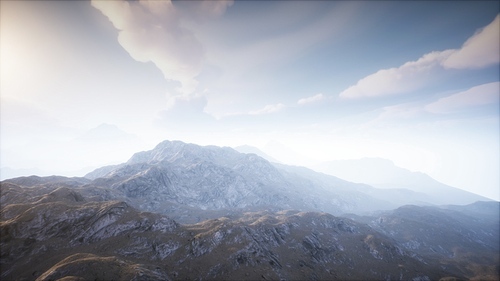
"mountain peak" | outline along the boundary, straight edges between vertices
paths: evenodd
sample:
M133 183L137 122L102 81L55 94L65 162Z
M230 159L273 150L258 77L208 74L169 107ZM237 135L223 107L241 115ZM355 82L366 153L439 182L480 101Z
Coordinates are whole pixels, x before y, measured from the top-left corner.
M191 161L191 162L203 159L220 163L231 159L238 157L239 153L235 150L229 147L219 147L211 145L206 146L202 146L190 143L186 143L181 141L175 140L172 141L166 140L160 143L154 148L152 150L140 152L133 155L127 163L131 164L145 162L145 163L166 161L171 162L175 162L176 160L185 161Z
M256 147L247 145L241 145L233 148L240 153L251 154L249 153L257 155L265 159L270 162L276 163L280 163L280 161L263 152L263 151Z
M122 130L117 126L112 124L103 123L98 126L89 130L75 140L82 141L103 141L101 140L114 141L133 140L137 139L137 136L126 132Z

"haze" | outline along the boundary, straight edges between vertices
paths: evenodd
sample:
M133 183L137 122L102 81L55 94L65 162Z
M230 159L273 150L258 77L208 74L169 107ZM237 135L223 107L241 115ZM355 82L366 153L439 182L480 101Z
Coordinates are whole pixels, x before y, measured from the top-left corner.
M172 1L1 1L0 59L1 63L1 155L2 179L7 173L81 175L97 167L125 161L135 152L149 149L164 139L223 146L251 145L260 148L278 160L291 164L311 166L323 161L377 157L388 159L404 169L423 172L444 183L500 201L499 103L500 19L498 1L376 2L316 1Z

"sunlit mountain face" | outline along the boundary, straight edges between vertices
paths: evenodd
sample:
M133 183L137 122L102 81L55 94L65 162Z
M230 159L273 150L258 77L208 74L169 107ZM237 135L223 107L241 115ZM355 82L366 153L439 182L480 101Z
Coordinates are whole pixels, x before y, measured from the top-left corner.
M496 1L190 1L165 0L117 1L88 0L84 1L0 1L0 279L5 280L172 280L180 279L282 280L416 280L499 279L500 121L500 3Z

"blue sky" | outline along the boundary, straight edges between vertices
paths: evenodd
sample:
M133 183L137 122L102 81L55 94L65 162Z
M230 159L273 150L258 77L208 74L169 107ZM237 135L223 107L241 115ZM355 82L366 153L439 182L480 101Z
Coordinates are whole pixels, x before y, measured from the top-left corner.
M246 144L259 147L292 164L310 164L322 161L368 157L386 158L407 169L424 172L445 183L499 200L499 158L499 5L497 1L368 1L364 2L346 1L141 1L137 2L115 1L1 1L1 120L1 166L16 169L37 168L47 173L74 174L102 165L124 161L135 151L149 149L163 139L177 139L189 142L230 146ZM104 129L115 130L112 134L99 135Z

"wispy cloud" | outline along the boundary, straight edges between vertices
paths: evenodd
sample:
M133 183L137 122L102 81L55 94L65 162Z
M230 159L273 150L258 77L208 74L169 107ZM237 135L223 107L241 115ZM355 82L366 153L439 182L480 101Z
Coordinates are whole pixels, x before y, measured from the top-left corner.
M244 18L241 27L250 26L257 26L262 29L271 29L276 36L260 36L247 44L242 44L230 48L218 41L205 38L207 42L207 55L210 61L222 68L224 72L220 83L225 84L240 83L240 79L247 79L248 71L263 65L272 66L288 61L296 56L321 42L327 41L344 30L345 25L349 25L354 15L356 15L358 4L339 2L334 9L330 8L325 14L318 17L318 12L314 6L305 1L298 1L290 5L280 5L278 10L272 10L262 14L257 22L253 19ZM293 14L297 17L276 17L276 14ZM296 26L299 21L308 23L295 29L289 26ZM240 35L240 29L233 29L237 32L232 35L237 39ZM202 32L199 37L210 36L212 32ZM276 24L277 20L283 24Z
M429 103L420 101L416 102L405 103L382 107L383 108L377 110L378 114L372 119L362 125L361 129L366 131L375 130L382 128L389 128L404 127L408 130L410 127L417 128L435 127L440 128L447 124L455 126L466 122L464 118L454 115L445 116L445 114L454 113L465 113L469 110L473 110L479 106L484 105L499 103L500 95L500 82L493 82L472 87L466 90L443 97ZM477 122L483 122L491 117L498 120L498 116L490 115ZM435 126L431 124L440 124Z
M466 41L460 49L453 49L442 51L435 51L424 55L416 61L410 61L396 68L384 69L378 71L361 79L354 85L341 92L339 96L344 99L376 97L408 93L419 89L423 87L432 79L436 71L452 68L462 69L486 67L500 62L499 46L500 22L500 16L498 16L489 25L480 30Z
M325 96L321 93L320 93L313 96L300 99L297 102L298 105L302 105L314 103L321 101L325 99Z
M425 110L429 111L429 112L441 114L454 112L473 107L487 104L498 103L500 95L500 82L493 82L473 87L465 91L441 98L438 100L425 106Z
M397 120L405 119L409 119L413 118L418 117L422 110L421 106L418 106L412 103L408 104L401 104L382 108L383 112L379 115L378 120L399 119Z
M252 115L256 115L269 114L274 113L280 111L286 107L284 104L280 103L273 105L267 105L259 110L251 111L247 114Z
M384 69L363 78L354 85L340 93L340 98L352 98L375 97L392 95L406 93L416 90L423 86L428 79L432 77L432 72L438 67L440 62L454 51L448 50L441 52L434 52L426 54L416 61L408 62L397 68Z

